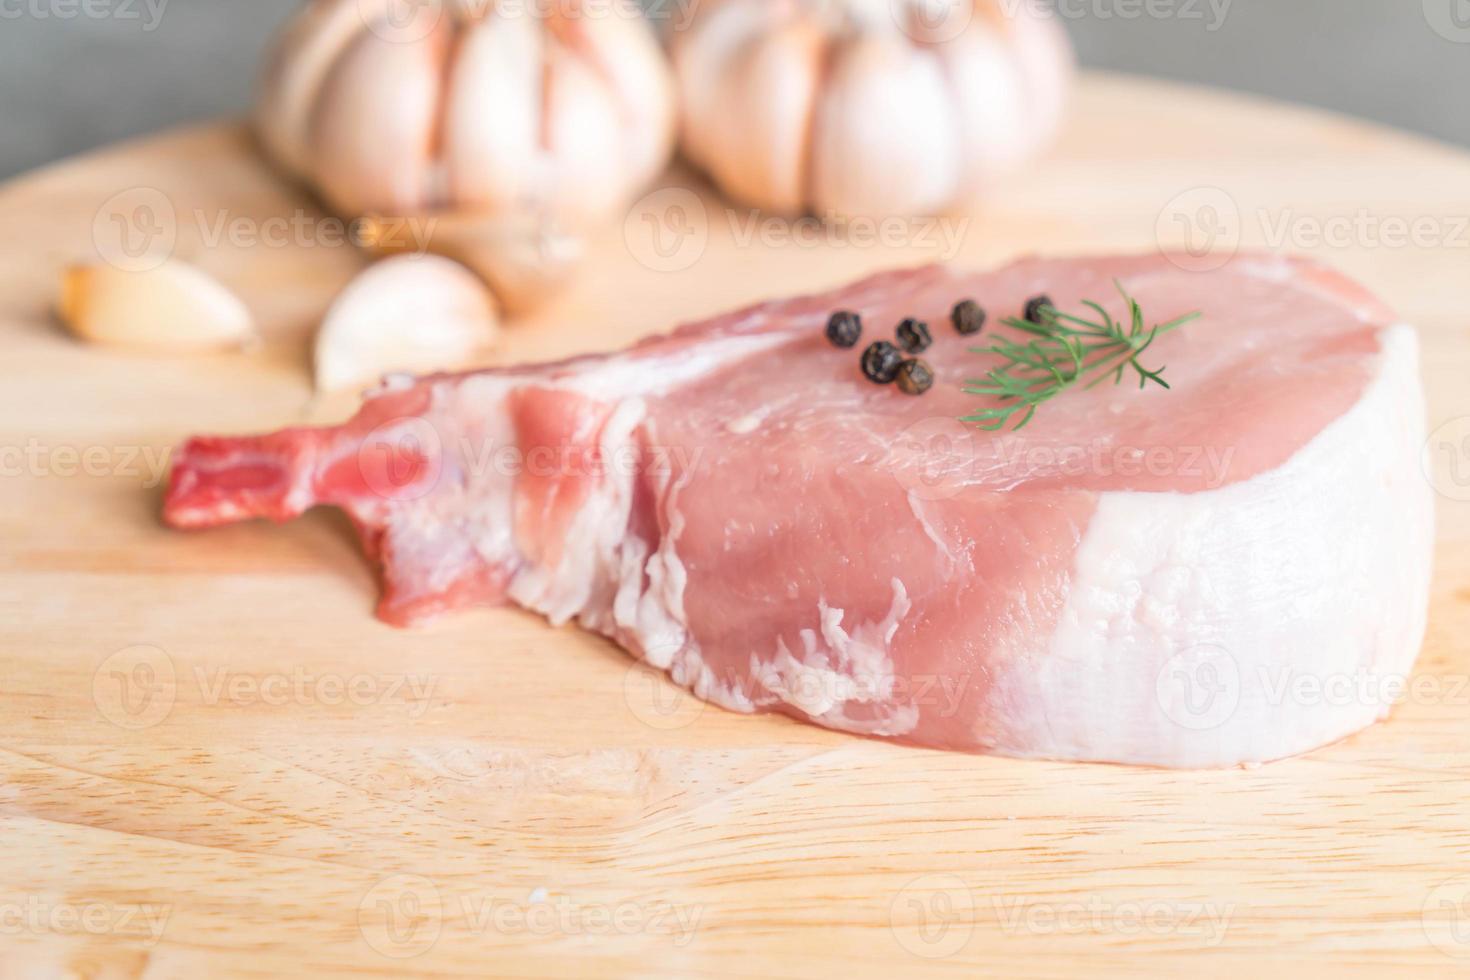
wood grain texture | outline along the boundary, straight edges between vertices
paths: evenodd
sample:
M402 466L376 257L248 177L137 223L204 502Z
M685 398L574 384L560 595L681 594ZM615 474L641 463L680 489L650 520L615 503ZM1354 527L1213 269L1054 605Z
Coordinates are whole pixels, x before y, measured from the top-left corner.
M1361 124L1286 107L1109 76L1090 76L1061 145L967 220L830 233L813 224L759 224L680 177L596 242L592 263L569 296L514 329L497 358L508 362L606 348L740 302L829 286L881 267L943 258L981 267L1027 251L1143 250L1191 233L1311 252L1371 285L1423 330L1440 504L1438 566L1420 686L1384 725L1313 755L1248 771L1177 773L1012 761L909 749L698 705L600 640L511 611L474 612L418 632L397 632L372 619L375 584L343 520L322 512L285 527L249 525L189 536L160 528L158 479L169 448L190 432L255 430L343 415L351 406L311 401L306 347L317 316L362 260L329 243L310 200L275 180L234 125L180 131L53 167L0 189L0 663L0 974L170 977L320 975L1035 975L1450 974L1470 962L1470 642L1470 385L1470 155ZM48 317L60 265L116 241L105 203L121 192L133 217L141 187L173 214L174 249L236 287L263 322L268 342L256 353L170 360L81 347ZM304 241L250 244L271 217L305 223Z

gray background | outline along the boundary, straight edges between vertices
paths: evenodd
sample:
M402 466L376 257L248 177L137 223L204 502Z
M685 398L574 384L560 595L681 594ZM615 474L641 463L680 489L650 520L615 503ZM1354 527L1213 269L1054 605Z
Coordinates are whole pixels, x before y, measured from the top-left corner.
M1470 146L1470 0L1055 0L1085 64L1233 88L1311 103L1383 121ZM298 0L0 0L0 178L65 155L167 125L241 111L248 103L260 50L266 38L297 5ZM695 0L649 0L671 6Z

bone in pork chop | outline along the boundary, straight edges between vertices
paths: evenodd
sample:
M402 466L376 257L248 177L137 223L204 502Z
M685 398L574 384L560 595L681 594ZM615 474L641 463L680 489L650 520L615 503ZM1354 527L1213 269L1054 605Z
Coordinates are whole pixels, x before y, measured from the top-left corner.
M1415 334L1361 287L1304 260L1245 255L1206 275L1153 256L1023 261L983 275L934 267L883 274L826 294L767 303L650 339L624 352L551 364L386 383L346 425L260 436L193 439L178 454L164 514L171 525L191 529L259 516L284 521L319 503L346 509L383 571L382 618L403 625L466 606L507 601L606 635L701 697L736 711L779 711L835 729L941 747L1056 758L1204 768L1273 759L1315 748L1369 725L1389 707L1374 698L1303 698L1299 680L1403 675L1412 667L1424 629L1431 547L1432 493L1417 471L1423 419ZM983 432L955 421L981 407L961 386L991 366L946 320L955 302L972 297L998 321L1043 292L1064 310L1095 299L1121 317L1116 278L1154 322L1200 310L1203 318L1156 341L1150 360L1166 367L1171 389L1105 385L1063 392L1020 431ZM838 349L824 335L833 310L858 311L872 340L908 316L931 323L934 388L920 398L864 379L857 350Z

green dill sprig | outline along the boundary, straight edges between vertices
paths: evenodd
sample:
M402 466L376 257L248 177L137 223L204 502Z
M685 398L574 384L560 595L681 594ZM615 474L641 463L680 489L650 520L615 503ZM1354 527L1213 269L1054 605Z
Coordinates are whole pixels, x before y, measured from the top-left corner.
M1163 378L1164 366L1150 371L1139 360L1158 338L1200 317L1199 311L1148 329L1140 306L1115 279L1115 285L1129 308L1128 323L1117 322L1099 303L1085 300L1083 304L1097 314L1097 320L1066 314L1048 305L1039 306L1038 322L1014 317L1004 320L1003 325L1023 334L1018 340L999 336L988 348L971 348L974 353L999 355L1006 363L988 372L984 378L967 381L965 393L998 398L1000 405L961 419L993 432L1013 425L1015 431L1027 425L1041 404L1088 379L1087 390L1112 377L1116 385L1131 371L1138 376L1140 390L1151 383L1170 388Z

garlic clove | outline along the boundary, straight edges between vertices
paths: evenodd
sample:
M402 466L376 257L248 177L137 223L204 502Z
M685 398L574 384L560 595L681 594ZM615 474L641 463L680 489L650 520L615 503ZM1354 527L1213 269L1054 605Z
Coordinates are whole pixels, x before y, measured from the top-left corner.
M1031 148L1034 153L1051 140L1062 123L1075 70L1075 56L1069 40L1057 17L1044 13L1031 4L1021 4L1004 23L1016 52L1015 57L1028 86L1030 114L1027 130L1031 135Z
M658 177L672 150L676 117L671 71L656 38L643 19L620 12L602 16L561 17L568 25L562 36L610 82L610 89L626 122L622 133L627 163L629 193Z
M735 198L779 211L796 212L805 208L809 141L828 39L819 25L803 18L775 30L759 43L748 46L741 53L721 89L710 124L721 128L721 146L713 168L723 188Z
M622 159L622 123L617 102L596 72L571 50L553 39L547 46L545 83L546 143L551 155L553 186L557 187L556 214L575 222L586 222L614 212L626 196L630 187L621 181L608 179L609 167Z
M680 129L682 147L691 160L705 169L712 169L727 148L723 125L717 129L710 123L725 122L718 115L717 105L725 84L725 76L731 63L748 46L757 43L784 12L781 5L760 1L728 0L698 15L699 19L691 28L676 34L671 44L683 120Z
M812 205L819 211L844 216L871 216L932 213L946 208L960 188L960 144L953 123L957 110L937 58L930 52L915 49L897 37L866 36L837 44L827 84L818 106L812 150Z
M961 139L960 158L963 162L962 196L973 199L986 186L989 179L1016 166L1033 151L1035 141L1031 135L1035 121L1032 117L1026 78L1001 33L987 23L974 24L962 35L932 48L943 62L956 96L954 126Z
M294 177L305 177L310 173L311 161L309 127L314 100L333 63L340 57L363 27L360 0L318 0L303 9L288 25L279 43L270 52L261 75L260 96L255 115L256 130L266 148Z
M312 118L315 180L336 210L356 215L371 210L410 212L422 209L430 197L436 122L452 27L441 20L427 36L416 40L391 39L368 30L362 33L328 74Z
M527 17L491 17L469 27L462 36L455 59L445 113L444 154L448 183L453 199L465 208L496 209L548 197L547 173L541 144L542 35L536 24Z
M324 392L372 382L393 371L423 371L458 367L491 344L499 333L495 303L483 283L464 267L438 255L392 257L370 266L349 284L332 304L317 335L314 359L316 385Z
M531 311L562 291L577 269L585 253L585 236L535 213L487 214L460 213L403 217L367 217L358 222L358 243L379 254L400 254L427 251L458 261L486 281L507 313L517 315Z
M170 260L155 268L143 271L128 271L106 264L74 265L64 272L58 309L62 322L79 338L102 344L165 352L197 352L243 345L256 336L250 311L234 294L204 272L181 261Z

